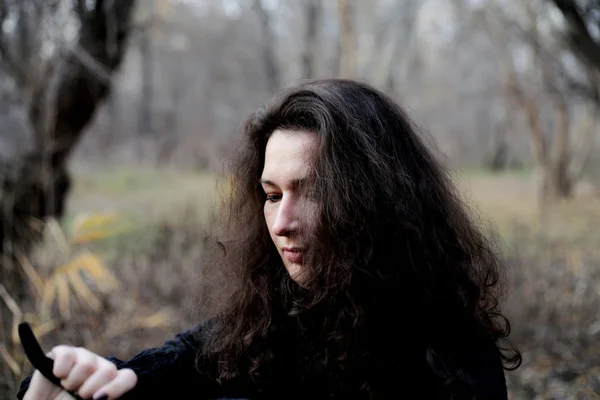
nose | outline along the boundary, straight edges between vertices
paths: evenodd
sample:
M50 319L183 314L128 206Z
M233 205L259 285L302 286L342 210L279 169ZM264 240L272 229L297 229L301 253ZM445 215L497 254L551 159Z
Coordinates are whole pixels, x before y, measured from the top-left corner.
M293 199L294 198L283 196L279 203L279 204L272 228L273 233L278 236L289 236L297 230L298 224L296 209Z

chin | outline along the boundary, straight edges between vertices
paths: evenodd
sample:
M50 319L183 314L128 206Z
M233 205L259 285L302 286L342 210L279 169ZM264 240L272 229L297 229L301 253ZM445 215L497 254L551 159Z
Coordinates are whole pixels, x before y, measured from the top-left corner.
M292 280L301 285L303 280L302 273L303 268L301 265L297 264L289 264L291 265L286 265L286 268Z

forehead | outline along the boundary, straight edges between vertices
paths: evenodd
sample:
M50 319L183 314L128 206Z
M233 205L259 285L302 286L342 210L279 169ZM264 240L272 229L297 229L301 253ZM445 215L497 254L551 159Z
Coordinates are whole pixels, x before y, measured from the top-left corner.
M267 142L265 153L265 162L263 172L263 178L272 180L279 179L295 179L303 176L307 174L312 164L312 160L316 150L318 142L318 138L316 134L307 131L275 130Z

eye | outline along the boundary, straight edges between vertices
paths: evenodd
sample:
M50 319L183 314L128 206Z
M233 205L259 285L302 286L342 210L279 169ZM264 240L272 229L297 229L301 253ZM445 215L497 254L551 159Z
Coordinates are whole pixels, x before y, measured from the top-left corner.
M280 200L281 199L281 195L279 194L267 194L266 197L266 201L271 202L275 202Z

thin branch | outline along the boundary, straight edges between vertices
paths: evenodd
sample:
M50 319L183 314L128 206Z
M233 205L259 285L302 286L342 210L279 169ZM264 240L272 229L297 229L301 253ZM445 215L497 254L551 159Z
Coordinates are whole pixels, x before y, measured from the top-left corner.
M254 0L253 4L253 8L257 13L261 23L263 34L262 55L270 92L276 92L280 85L280 76L279 69L274 52L275 40L271 25L271 17L265 8L262 0Z
M600 72L600 44L594 40L587 27L586 23L582 14L573 0L552 0L553 2L563 15L568 25L568 30L565 36L566 40L569 44L576 52L581 59Z
M304 36L304 47L302 57L302 63L303 77L308 79L313 77L314 73L314 60L316 56L317 32L319 15L320 15L321 0L307 0L304 5L304 9L306 24Z
M351 78L355 77L358 71L357 72L356 33L354 23L355 3L350 0L338 0L337 5L337 10L340 29L340 48L341 52L340 61L340 69L338 73L340 77L347 78Z
M84 19L88 11L86 4L86 0L76 0L75 5L74 3L75 10L80 20Z
M22 314L22 312L17 304L17 303L9 293L5 287L1 282L0 285L0 298L2 298L8 308L15 317L20 318Z
M2 60L6 70L13 78L20 87L25 81L25 75L23 71L19 66L12 53L9 41L2 27L5 21L9 16L10 14L8 6L5 0L0 0L0 57Z
M590 156L595 147L595 142L597 134L596 122L597 118L596 116L597 106L593 108L589 109L584 118L581 129L581 134L579 144L576 148L577 153L579 156L574 158L569 166L569 174L572 179L576 180L580 179L590 158Z
M98 61L85 49L81 45L77 45L71 52L71 55L76 59L83 65L99 79L105 83L111 83L111 73L108 68L107 68Z
M113 58L116 54L118 50L117 38L118 32L118 24L113 9L114 9L113 4L116 0L110 0L104 4L103 12L105 13L107 34L106 42L107 50L107 54L109 58Z
M19 376L21 373L21 369L18 364L14 358L10 353L6 347L5 344L0 342L0 354L4 360L15 376Z
M600 94L596 86L596 85L583 83L577 80L566 75L566 73L562 76L566 80L565 85L567 90L572 94L588 100L595 103L598 106L600 106Z
M569 94L580 96L595 102L600 105L600 96L592 80L586 83L579 81L570 75L568 70L558 60L558 53L561 49L550 49L541 42L539 35L535 31L527 29L507 16L501 9L494 8L493 17L505 27L507 32L511 32L515 33L533 49L540 62L540 65L545 66L545 69L555 67L554 75L560 77L563 81L562 90L557 83L557 79L544 79L544 86L550 92L556 94L568 94L562 92L566 91ZM488 25L491 21L487 20Z
M103 12L105 8L104 4L104 0L96 0L95 7L95 11L96 13L100 13Z
M4 23L7 18L9 14L9 11L5 0L0 0L0 54L5 62L11 61L9 56L9 52L7 43L6 36L3 29Z
M0 0L0 23L4 24L3 23L4 21L8 15L8 8L5 0ZM3 33L3 30L0 29L0 35L4 34Z

